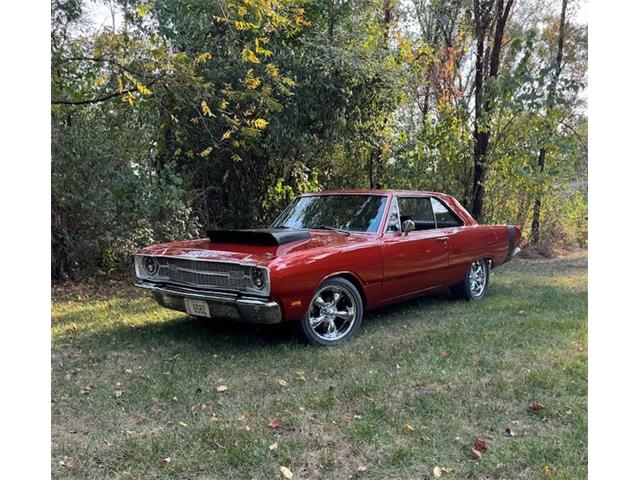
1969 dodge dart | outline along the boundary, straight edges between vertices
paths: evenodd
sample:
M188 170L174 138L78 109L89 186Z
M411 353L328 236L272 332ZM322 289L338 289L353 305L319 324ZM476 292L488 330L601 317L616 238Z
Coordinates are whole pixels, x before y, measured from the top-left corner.
M521 229L511 225L479 225L454 197L442 193L413 191L369 190L365 191L330 191L300 195L279 215L270 228L235 230L212 230L207 232L208 238L155 245L143 249L135 256L136 286L151 292L160 305L196 316L233 319L268 324L298 320L308 341L317 345L335 345L351 339L360 328L364 311L418 296L451 288L454 296L468 300L482 300L488 288L490 270L510 260L519 251Z

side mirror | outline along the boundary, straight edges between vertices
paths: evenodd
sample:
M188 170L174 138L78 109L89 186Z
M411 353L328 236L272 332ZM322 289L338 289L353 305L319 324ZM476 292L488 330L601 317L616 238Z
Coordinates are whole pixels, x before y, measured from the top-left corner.
M415 230L415 224L412 220L408 219L403 222L401 226L402 232L406 235Z

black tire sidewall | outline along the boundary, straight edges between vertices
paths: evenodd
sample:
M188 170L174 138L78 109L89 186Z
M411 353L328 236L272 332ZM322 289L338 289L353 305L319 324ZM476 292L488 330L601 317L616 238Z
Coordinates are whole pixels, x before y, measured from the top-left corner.
M349 281L343 278L338 277L328 279L323 282L314 293L313 299L318 290L331 285L340 286L348 290L352 295L355 300L356 316L354 320L354 324L349 333L345 336L335 341L329 341L318 336L311 327L309 321L309 317L310 305L300 323L301 329L307 341L313 345L322 346L330 346L339 345L348 341L354 337L360 329L363 313L363 304L361 296L357 288Z

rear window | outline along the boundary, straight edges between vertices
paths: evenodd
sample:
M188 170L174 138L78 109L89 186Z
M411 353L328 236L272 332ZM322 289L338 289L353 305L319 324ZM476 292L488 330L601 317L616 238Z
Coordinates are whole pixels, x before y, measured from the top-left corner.
M436 224L436 228L442 228L462 226L462 222L439 200L435 198L431 197L431 202L435 219Z

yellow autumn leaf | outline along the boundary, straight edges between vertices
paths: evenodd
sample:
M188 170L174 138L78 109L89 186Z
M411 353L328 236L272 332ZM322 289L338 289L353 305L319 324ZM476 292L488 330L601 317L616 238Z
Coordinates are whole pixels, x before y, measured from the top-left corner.
M273 63L270 63L266 65L267 74L268 73L273 79L277 78L279 74L279 70L278 69Z
M261 83L261 79L251 76L247 76L244 81L245 84L249 89L254 90L259 87Z
M200 151L200 156L203 157L208 157L212 150L212 147L207 147L206 149L201 152ZM217 390L220 392L227 390L227 386L225 385L221 385L217 387Z
M181 422L180 420L179 425L183 427L187 427L189 425L186 422L182 421Z
M281 466L280 469L281 474L285 479L289 480L293 478L293 474L290 469L284 466Z
M195 57L197 58L194 59L194 64L197 65L206 61L211 60L212 56L210 52L205 52Z
M134 100L134 98L130 91L123 97L123 101L126 101L131 106L133 106Z
M230 138L233 132L231 131L233 130L228 130L226 131L225 131L222 137L222 140L225 140Z
M256 128L261 129L265 129L268 124L268 123L265 119L261 118L258 118L253 121L253 124Z
M403 427L405 430L409 431L413 431L414 429L414 428L411 424L407 423L405 423Z
M213 117L213 114L205 100L202 100L201 104L201 108L204 115L208 117Z
M288 382L286 380L282 379L278 379L277 382L280 386L288 386Z
M260 61L253 51L247 48L244 48L242 52L242 59L243 61L257 64L261 62Z
M144 95L148 95L152 94L152 91L147 87L141 83L140 82L136 82L136 85L135 83L136 88L140 93Z
M95 81L93 83L93 84L98 87L104 85L107 81L108 80L106 76L102 75L93 80Z

